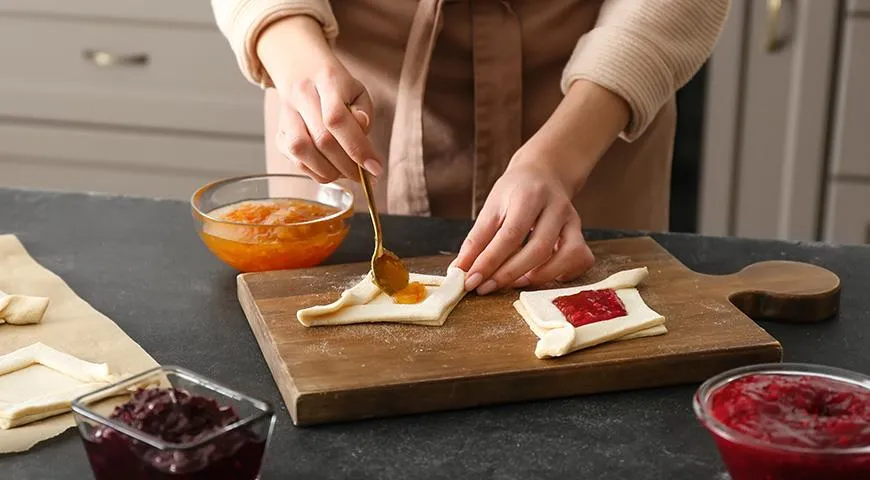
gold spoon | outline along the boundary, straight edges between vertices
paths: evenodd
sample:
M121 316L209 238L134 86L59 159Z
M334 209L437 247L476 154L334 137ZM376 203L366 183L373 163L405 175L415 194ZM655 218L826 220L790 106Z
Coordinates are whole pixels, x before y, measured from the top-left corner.
M358 164L359 171L373 226L375 242L375 248L371 262L371 267L374 283L388 295L392 295L406 287L409 281L409 273L399 257L383 247L383 237L378 213L373 197L373 191L369 174L362 166Z

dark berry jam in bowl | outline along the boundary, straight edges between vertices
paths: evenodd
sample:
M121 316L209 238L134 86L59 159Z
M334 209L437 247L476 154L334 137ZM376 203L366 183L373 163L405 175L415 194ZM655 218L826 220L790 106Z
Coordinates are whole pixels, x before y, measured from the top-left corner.
M694 397L693 406L698 419L711 434L732 480L847 480L870 479L870 377L859 373L826 366L790 363L773 363L737 368L712 377L701 385Z
M254 480L258 478L264 454L270 439L275 419L272 407L267 403L247 396L179 367L158 367L78 398L71 404L77 426L96 480L120 479L134 480ZM113 397L110 404L106 397Z

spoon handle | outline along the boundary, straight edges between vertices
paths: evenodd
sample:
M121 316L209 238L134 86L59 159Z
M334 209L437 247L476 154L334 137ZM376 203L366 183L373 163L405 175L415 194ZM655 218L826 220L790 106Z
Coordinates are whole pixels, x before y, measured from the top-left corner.
M373 226L375 243L375 249L373 258L377 258L383 254L383 244L381 226L377 208L374 199L374 194L370 179L369 174L362 166L358 164L359 173L361 178L361 181L366 198Z

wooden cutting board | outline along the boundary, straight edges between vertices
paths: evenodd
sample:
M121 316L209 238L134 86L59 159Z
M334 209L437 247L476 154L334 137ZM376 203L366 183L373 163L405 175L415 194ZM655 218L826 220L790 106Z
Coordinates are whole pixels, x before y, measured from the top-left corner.
M238 297L292 418L299 426L603 392L698 382L727 369L754 363L782 361L782 346L739 309L756 318L801 322L819 321L835 315L839 304L839 278L821 267L795 262L761 262L729 276L707 276L690 271L649 236L589 243L596 256L596 266L575 284L588 284L624 269L647 266L650 277L638 288L647 305L666 317L667 335L605 344L560 358L540 360L533 355L537 339L511 305L518 295L517 291L481 297L469 293L441 327L376 324L305 328L294 317L298 308L333 302L343 290L358 281L368 270L368 263L326 266L303 270L242 274L238 278ZM405 259L411 271L443 275L452 257L442 256Z

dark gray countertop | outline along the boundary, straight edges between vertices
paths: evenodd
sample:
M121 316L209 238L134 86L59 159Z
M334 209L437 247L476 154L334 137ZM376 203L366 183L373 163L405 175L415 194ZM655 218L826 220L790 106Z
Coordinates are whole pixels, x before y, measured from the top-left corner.
M235 273L212 257L195 236L187 203L0 189L0 233L15 233L36 260L62 277L79 295L116 322L162 364L179 364L280 406L277 428L265 462L263 479L306 478L340 479L477 478L514 479L562 478L617 479L727 479L712 442L691 413L691 397L697 385L627 392L301 429L293 427L235 296ZM806 326L763 324L784 346L786 360L826 364L864 372L870 371L870 325L870 249L669 234L653 236L686 265L704 273L729 273L757 260L790 259L815 263L831 269L842 278L843 292L840 318L823 324ZM74 429L21 455L0 456L0 470L4 479L91 479L84 451ZM383 224L392 249L404 257L456 249L470 224L429 219L385 218ZM370 253L370 229L365 218L357 218L349 238L330 262L364 261ZM616 236L613 232L590 232L591 239Z

